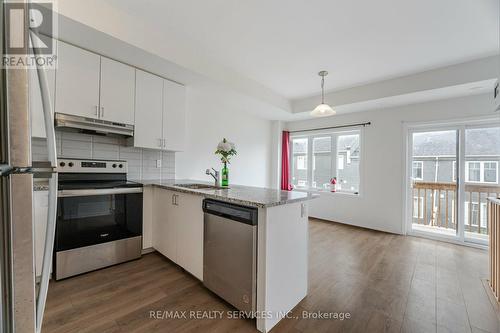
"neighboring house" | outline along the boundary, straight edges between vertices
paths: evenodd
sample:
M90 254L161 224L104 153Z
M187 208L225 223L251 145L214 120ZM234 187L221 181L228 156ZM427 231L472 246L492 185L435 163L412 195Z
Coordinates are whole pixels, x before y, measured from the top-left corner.
M359 177L360 151L359 134L352 134L350 135L338 135L336 141L330 136L319 137L312 139L311 147L309 147L307 138L294 138L292 141L292 184L298 188L313 188L322 189L329 185L332 178L336 177L338 183L337 190L355 193L359 192ZM308 148L312 150L311 173L312 184L308 184L308 171L309 167L308 156ZM336 161L332 160L332 141L336 143L335 151Z
M456 164L455 160L456 152L456 138L453 132L448 133L440 132L435 133L427 133L420 135L415 135L413 145L413 179L428 182L454 182L456 179ZM468 131L465 150L466 156L465 181L469 182L491 184L499 184L500 141L500 137L498 134L498 129L483 129L480 131Z

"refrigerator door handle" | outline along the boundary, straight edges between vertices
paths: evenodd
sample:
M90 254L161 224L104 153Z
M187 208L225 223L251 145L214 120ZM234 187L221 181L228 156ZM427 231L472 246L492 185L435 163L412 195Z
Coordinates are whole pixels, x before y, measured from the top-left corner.
M46 233L42 265L42 273L39 291L37 299L36 314L36 332L40 333L42 328L42 323L44 311L46 303L52 259L54 245L56 221L58 180L58 176L56 171L49 180L49 191ZM37 72L41 93L45 127L47 138L47 148L49 161L52 168L57 167L57 161L56 144L54 123L47 76L43 67L37 63ZM32 40L36 37L33 31L30 28L29 33ZM39 55L37 48L33 47L34 55Z

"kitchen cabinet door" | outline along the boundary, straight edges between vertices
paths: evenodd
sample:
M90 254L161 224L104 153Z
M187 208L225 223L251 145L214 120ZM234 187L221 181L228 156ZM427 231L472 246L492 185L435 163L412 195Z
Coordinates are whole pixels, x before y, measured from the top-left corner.
M204 228L202 204L202 196L179 193L177 194L175 214L175 218L177 225L177 261L179 265L199 279L203 281L203 234Z
M160 189L155 189L154 204L153 235L152 234L153 243L153 247L159 252L171 260L177 263L177 226L175 214L174 196L176 192Z
M163 93L163 136L165 144L164 149L174 151L182 151L185 149L186 123L186 90L185 86L176 83L168 80L164 80Z
M134 106L135 84L135 68L101 56L100 87L100 119L126 124L134 125Z
M98 118L99 98L100 56L77 47L58 41L58 67L56 73L56 95L55 112L91 118Z
M37 71L36 69L29 69L29 105L31 120L31 133L32 137L42 138L46 138L46 134L45 127L43 109L41 94ZM50 97L52 105L52 113L54 113L55 95L55 69L46 69L45 72L47 76L49 88Z
M156 189L150 186L143 187L143 222L142 245L142 249L150 249L153 245L152 236L153 238L153 231L152 233L154 214L154 201Z
M48 202L48 191L33 191L33 213L34 235L34 247L35 251L34 255L35 261L35 267L36 277L41 276L42 264L43 258L43 254L45 243L47 222Z
M162 129L163 107L163 79L155 75L136 69L135 119L134 140L134 146L137 147L153 149L161 149L163 146Z

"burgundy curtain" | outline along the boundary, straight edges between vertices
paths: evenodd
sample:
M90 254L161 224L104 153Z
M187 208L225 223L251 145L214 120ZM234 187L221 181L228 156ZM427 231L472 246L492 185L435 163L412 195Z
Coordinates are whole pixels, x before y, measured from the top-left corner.
M290 163L289 159L290 149L290 133L287 131L282 131L282 154L281 177L281 190L291 191L292 187L289 181L290 179Z

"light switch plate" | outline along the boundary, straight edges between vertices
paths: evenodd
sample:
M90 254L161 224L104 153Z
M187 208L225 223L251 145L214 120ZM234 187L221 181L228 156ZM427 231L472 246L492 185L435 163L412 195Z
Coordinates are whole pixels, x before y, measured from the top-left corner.
M161 159L157 159L156 162L156 168L161 168L161 161L162 163Z

